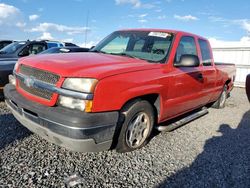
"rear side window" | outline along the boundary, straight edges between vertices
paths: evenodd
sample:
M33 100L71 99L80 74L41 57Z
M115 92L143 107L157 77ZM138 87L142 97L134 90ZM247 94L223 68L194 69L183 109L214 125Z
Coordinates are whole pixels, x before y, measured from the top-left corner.
M209 45L207 41L205 40L200 39L198 40L201 51L202 59L202 64L205 66L212 66L212 59Z
M184 36L186 37L182 37L179 43L176 53L176 62L179 62L182 55L197 55L197 51L196 47L195 40L194 38L189 36Z

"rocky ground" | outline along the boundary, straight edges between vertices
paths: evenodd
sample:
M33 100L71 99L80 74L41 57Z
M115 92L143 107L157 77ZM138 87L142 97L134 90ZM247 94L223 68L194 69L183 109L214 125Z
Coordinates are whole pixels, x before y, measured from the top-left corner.
M170 133L162 133L154 137L148 145L142 149L133 152L122 154L112 151L108 151L96 153L77 153L68 151L46 141L31 133L16 121L3 102L0 102L0 187L104 187L250 187L250 105L248 102L243 89L234 89L225 109L209 109L209 114L202 117Z

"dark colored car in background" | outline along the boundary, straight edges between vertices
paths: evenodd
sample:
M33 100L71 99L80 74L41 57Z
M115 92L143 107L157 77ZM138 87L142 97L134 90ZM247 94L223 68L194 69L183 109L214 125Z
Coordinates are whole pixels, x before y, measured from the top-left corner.
M11 40L0 40L0 50L4 48L6 46L7 46L13 42L15 41Z
M246 91L249 102L250 102L250 74L248 74L246 78Z
M3 60L15 59L16 60L21 57L24 57L30 55L34 55L39 53L49 48L56 47L62 47L63 45L63 44L59 42L49 41L20 41L18 42L14 42L0 50L0 61Z
M69 47L54 47L46 50L40 53L41 54L47 54L62 53L67 53L82 52L88 52L89 50L89 48L84 48L80 47L70 46L71 47L67 46Z
M0 40L0 50L6 46L14 42L15 41L9 40Z
M12 72L14 68L15 64L19 58L31 55L35 55L49 48L56 47L62 47L63 45L62 43L55 41L31 41L27 40L29 41L24 41L14 42L6 46L2 49L0 51L0 95L1 95L4 85L8 83L8 76L13 73Z

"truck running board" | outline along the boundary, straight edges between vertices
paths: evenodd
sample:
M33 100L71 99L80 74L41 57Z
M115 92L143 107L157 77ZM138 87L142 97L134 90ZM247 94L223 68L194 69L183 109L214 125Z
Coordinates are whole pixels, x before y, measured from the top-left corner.
M161 132L163 131L167 131L168 132L173 130L187 123L204 115L208 113L208 111L206 107L203 108L199 111L191 114L177 121L164 126L164 125L157 126L156 129Z

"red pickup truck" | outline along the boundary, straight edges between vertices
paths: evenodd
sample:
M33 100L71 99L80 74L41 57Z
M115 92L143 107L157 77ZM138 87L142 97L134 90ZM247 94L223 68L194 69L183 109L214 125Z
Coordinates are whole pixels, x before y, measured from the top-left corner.
M209 42L205 38L189 33L170 30L148 29L127 30L117 31L108 36L89 52L74 54L41 55L20 59L14 70L14 76L10 78L10 83L4 89L6 102L16 119L33 132L54 143L75 151L97 151L115 148L119 152L125 152L134 150L143 146L147 143L154 127L160 131L173 129L193 119L205 114L207 110L204 106L213 103L216 108L223 108L227 97L232 88L235 75L235 65L215 65ZM162 125L161 123L197 109L203 109L169 125Z

